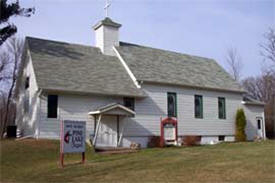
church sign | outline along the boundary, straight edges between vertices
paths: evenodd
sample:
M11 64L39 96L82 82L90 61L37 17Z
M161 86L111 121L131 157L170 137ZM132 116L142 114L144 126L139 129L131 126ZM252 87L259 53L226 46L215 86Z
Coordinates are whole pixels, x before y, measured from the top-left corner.
M60 155L61 165L63 168L64 154L67 153L82 153L82 161L84 164L85 156L85 149L86 129L86 122L84 121L79 121L63 120L65 121L61 121L60 136Z
M171 124L167 123L169 124L164 124L164 140L167 141L171 140L175 140L176 136L176 129L175 125Z
M169 117L162 120L161 118L161 130L160 128L161 133L160 142L160 146L163 147L167 145L176 145L177 143L177 137L178 139L177 130L178 132L177 125L177 120L178 119Z

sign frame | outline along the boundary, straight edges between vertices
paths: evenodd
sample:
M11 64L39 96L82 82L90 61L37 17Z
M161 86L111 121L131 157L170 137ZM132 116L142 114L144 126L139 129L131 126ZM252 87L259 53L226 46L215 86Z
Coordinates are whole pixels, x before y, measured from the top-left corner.
M82 154L82 158L81 163L85 164L85 159L86 139L86 121L66 120L61 120L60 123L60 165L63 169L64 165L64 155L68 153L80 153ZM78 130L74 130L72 135L69 131L66 133L63 132L68 128L68 127L72 129L78 128L82 130L76 131ZM72 143L75 144L71 147L72 148L68 147L67 142L70 146L70 140L74 142ZM76 150L73 148L78 148L81 150L76 149ZM65 128L64 125L67 125ZM81 141L81 142L79 141L80 139ZM63 148L66 147L66 149ZM81 144L76 144L79 143ZM81 148L79 147L82 146Z
M168 117L162 120L162 118L160 119L161 121L160 126L161 130L160 145L162 147L163 147L167 144L171 144L171 142L175 144L175 145L177 144L178 136L178 131L177 120L176 118ZM173 125L175 129L175 137L174 139L166 140L165 141L164 132L165 125Z

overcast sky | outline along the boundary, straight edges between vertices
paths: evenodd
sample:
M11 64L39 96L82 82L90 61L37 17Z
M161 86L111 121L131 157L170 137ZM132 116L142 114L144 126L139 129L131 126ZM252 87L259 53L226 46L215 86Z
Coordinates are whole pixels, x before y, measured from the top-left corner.
M226 50L230 47L235 47L241 56L244 63L243 76L258 75L260 71L262 59L259 53L259 43L264 42L263 35L268 29L268 27L274 27L275 17L275 1L271 0L173 0L111 0L112 4L110 10L110 17L115 21L122 24L120 32L120 40L124 41L148 46L216 59L222 66L226 68L225 60ZM21 7L30 7L35 6L36 10L35 14L30 18L24 18L18 17L11 19L18 27L20 36L30 36L88 45L94 45L94 33L91 27L104 17L104 8L105 0L21 0Z

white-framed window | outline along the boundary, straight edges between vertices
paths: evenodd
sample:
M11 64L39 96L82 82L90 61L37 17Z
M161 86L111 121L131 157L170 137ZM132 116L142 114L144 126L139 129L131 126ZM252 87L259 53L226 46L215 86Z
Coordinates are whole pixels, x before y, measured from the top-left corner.
M57 118L58 112L58 96L56 95L48 95L47 102L48 100L47 105L48 103L47 108L47 117L50 118Z
M195 106L194 108L195 118L203 118L203 97L200 95L195 95L194 98L194 106Z
M226 102L224 97L218 97L218 113L219 119L226 119Z

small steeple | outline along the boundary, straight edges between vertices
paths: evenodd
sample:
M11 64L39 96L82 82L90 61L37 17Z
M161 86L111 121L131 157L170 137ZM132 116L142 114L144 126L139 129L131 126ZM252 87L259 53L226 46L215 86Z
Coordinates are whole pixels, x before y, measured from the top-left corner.
M100 48L103 54L114 56L115 56L115 53L113 49L114 46L119 46L119 29L121 26L122 25L113 21L108 17L104 18L106 19L99 21L95 26L94 24L93 28L95 32L95 46Z
M112 20L110 19L112 18L107 17L106 18L100 21L96 24L93 26L94 30L98 29L99 27L105 25L105 26L109 26L115 28L120 28L121 26L121 24L117 23Z
M111 5L109 1L110 0L106 0L106 4L104 8L105 12L105 19L104 19L100 21L95 25L94 24L93 28L95 32L95 46L100 48L103 54L114 56L115 56L115 53L113 49L114 46L119 46L119 29L121 26L121 24L115 22L110 18L108 16L108 10Z

